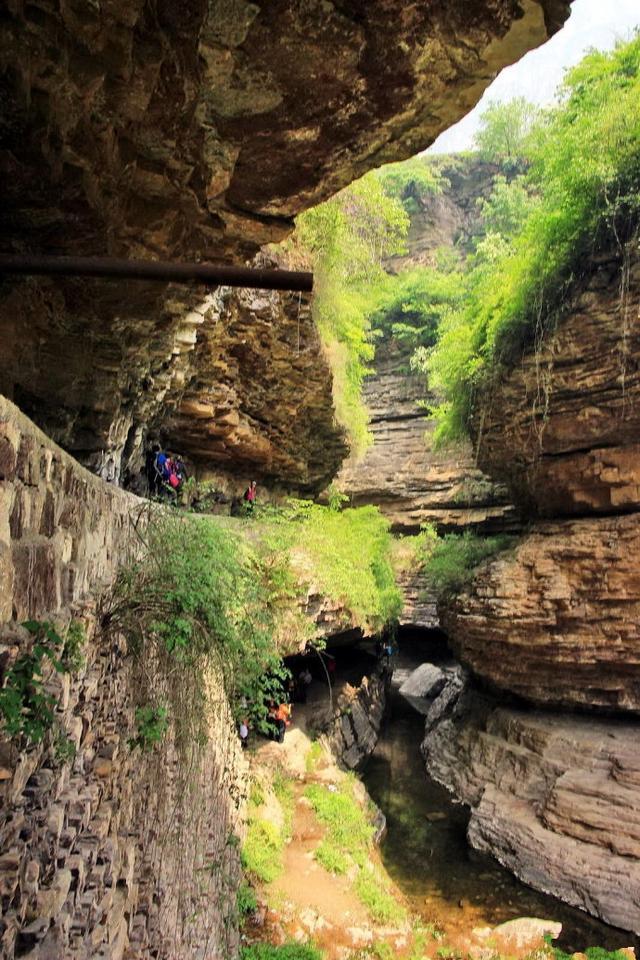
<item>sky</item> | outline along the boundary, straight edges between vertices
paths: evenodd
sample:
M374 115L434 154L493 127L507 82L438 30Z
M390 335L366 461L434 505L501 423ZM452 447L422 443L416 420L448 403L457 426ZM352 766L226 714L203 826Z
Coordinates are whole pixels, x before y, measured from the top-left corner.
M566 69L576 64L590 48L605 50L612 48L618 39L630 39L635 27L640 27L640 0L574 0L570 17L561 30L542 46L528 53L517 63L504 69L486 91L474 110L454 126L444 132L429 149L427 153L449 153L472 148L474 134L479 124L479 118L490 103L508 101L518 96L524 96L527 100L541 105L550 103Z

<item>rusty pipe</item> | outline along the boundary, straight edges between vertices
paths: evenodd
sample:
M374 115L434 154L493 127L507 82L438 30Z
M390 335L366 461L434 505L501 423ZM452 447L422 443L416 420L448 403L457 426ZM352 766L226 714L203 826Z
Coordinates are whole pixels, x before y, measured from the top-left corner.
M313 273L305 272L215 265L203 263L181 263L161 261L117 259L113 258L37 255L0 255L0 274L75 276L84 276L117 279L132 279L184 283L194 282L203 284L274 290L311 292L313 288Z

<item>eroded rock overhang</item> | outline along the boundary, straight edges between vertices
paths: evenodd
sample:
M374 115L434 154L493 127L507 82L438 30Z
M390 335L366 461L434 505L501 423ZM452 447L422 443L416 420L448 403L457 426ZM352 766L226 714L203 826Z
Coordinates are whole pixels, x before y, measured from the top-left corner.
M285 238L295 216L378 164L415 154L471 108L498 70L544 40L568 16L569 0L475 2L408 5L389 2L273 4L260 6L238 0L147 4L139 0L98 5L50 0L35 7L11 3L0 18L0 90L4 107L0 161L4 188L2 250L215 260L247 260L264 244ZM202 292L88 281L5 280L0 288L4 348L0 365L0 387L59 441L95 468L112 452L124 468L135 462L144 433L177 407L185 388L202 380L196 344L207 324L184 323L202 303ZM296 469L291 482L313 484L328 467ZM208 458L205 435L192 444L198 458ZM263 467L257 441L253 469ZM261 437L260 420L254 419L254 436ZM308 402L323 408L326 395Z

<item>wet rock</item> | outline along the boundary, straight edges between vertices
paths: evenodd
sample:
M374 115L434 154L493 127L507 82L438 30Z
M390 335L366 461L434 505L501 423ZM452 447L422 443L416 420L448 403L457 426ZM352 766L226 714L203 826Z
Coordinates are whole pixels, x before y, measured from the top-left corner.
M553 940L557 939L562 931L562 924L554 921L535 918L521 917L501 924L493 929L493 935L504 944L506 949L512 948L532 950L543 947L545 943L545 937L549 937Z
M467 690L451 712L428 730L423 746L428 772L471 808L468 836L473 848L490 853L525 882L620 928L640 933L640 907L636 896L640 885L640 758L636 747L640 727L637 721L596 720L589 717L498 708L486 697Z

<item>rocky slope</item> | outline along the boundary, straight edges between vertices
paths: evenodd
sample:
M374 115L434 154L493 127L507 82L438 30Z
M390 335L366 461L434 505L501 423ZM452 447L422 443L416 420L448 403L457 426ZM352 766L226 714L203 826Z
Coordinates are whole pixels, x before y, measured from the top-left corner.
M95 5L44 0L39 5L8 4L0 19L0 100L4 104L0 164L4 184L2 250L217 260L246 260L265 243L282 239L291 228L293 214L319 201L375 165L415 153L473 106L498 69L545 39L568 16L569 0L474 2L462 11L455 3L405 6L383 2L274 4L260 6L243 0L149 4L141 0ZM179 403L186 383L208 391L211 368L205 347L194 352L205 293L139 283L117 284L102 281L4 280L0 289L0 307L7 344L0 365L0 388L61 443L95 468L112 455L121 471L135 466L142 436ZM212 460L220 446L205 417L191 447ZM276 456L267 430L260 444ZM323 394L308 401L319 407L325 402Z
M467 689L460 697L460 687L442 692L426 718L427 735L422 748L431 774L472 809L468 837L474 848L491 853L524 881L625 930L640 932L640 819L637 800L640 787L640 760L637 749L638 725L634 723L498 707L493 700Z

